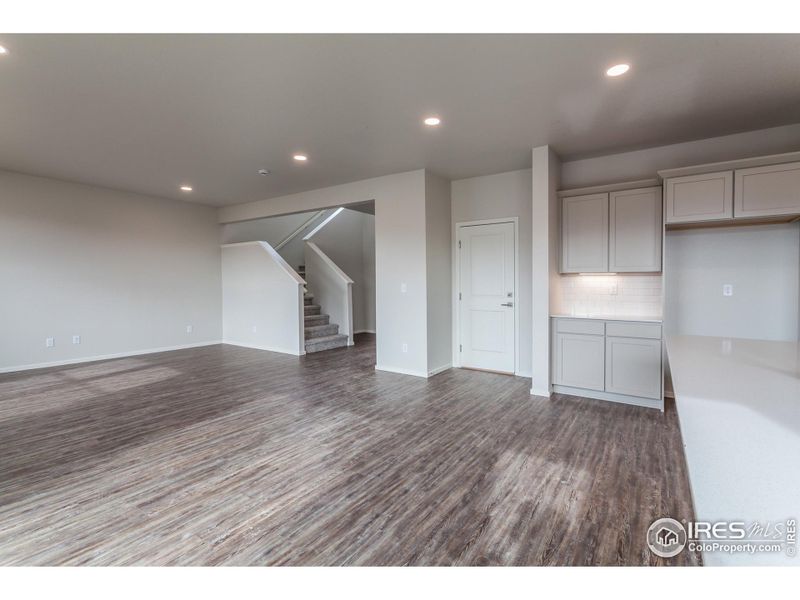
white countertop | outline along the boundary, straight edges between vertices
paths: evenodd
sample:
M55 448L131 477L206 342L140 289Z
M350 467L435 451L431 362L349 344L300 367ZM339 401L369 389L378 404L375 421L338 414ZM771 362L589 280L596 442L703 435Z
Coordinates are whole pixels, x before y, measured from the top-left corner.
M594 313L573 314L561 313L555 313L550 315L551 318L571 318L595 320L610 320L623 321L644 322L661 323L663 318L655 316L614 315Z
M697 519L702 521L733 520L765 523L800 517L800 343L693 336L666 336L667 350ZM800 557L789 558L783 552L749 554L705 553L705 564L784 564L800 566Z

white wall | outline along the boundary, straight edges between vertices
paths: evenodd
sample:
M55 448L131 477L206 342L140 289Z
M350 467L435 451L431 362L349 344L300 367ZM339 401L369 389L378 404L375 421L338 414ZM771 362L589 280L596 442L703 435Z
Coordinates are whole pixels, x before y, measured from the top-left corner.
M427 276L427 303L428 373L436 373L452 366L452 300L451 269L452 262L451 229L451 182L426 171L425 185L426 189L426 254Z
M427 322L425 194L425 170L416 170L249 203L221 208L218 215L221 224L289 213L341 206L375 200L376 329L377 335L376 368L427 376ZM406 284L406 292L401 291L402 283ZM404 343L408 351L403 352Z
M757 156L796 151L800 148L800 124L790 125L692 141L688 142L565 162L562 165L561 180L564 189L608 183L614 183L655 177L658 170Z
M365 300L364 306L365 308L363 317L364 331L375 333L376 327L376 277L375 254L375 219L373 214L368 225L363 228L362 236L363 277L364 283L363 293Z
M223 339L225 343L297 355L304 354L303 309L303 281L270 246L262 242L246 242L222 246L222 319Z
M531 377L532 329L532 246L531 229L532 225L531 212L531 169L526 169L492 175L453 181L451 186L452 208L452 229L454 233L456 223L499 218L518 217L519 241L519 274L520 286L515 301L519 306L519 321L517 325L520 338L519 375ZM453 282L455 279L455 261L453 261L452 274ZM453 331L458 326L453 320Z
M665 325L667 333L774 340L794 341L798 339L798 312L800 304L800 223L789 224L673 231L667 233L665 263ZM733 284L733 297L722 296L723 284Z
M365 243L365 238L374 240L375 219L373 215L352 210L344 209L324 227L310 238L334 263L352 279L354 332L375 331L374 256L374 242L370 247Z
M220 317L221 301L219 232L215 209L176 201L142 196L118 191L7 172L0 172L0 333L0 369L61 362L195 344L219 342L221 336ZM46 337L55 337L55 347L45 348ZM72 335L81 335L80 345L71 344ZM186 325L192 325L193 333L186 333Z
M532 383L531 394L549 396L551 392L550 347L550 318L551 308L560 305L558 263L559 257L558 250L560 225L559 203L556 192L559 188L560 161L549 146L533 147L532 160L532 280L533 284L532 301Z

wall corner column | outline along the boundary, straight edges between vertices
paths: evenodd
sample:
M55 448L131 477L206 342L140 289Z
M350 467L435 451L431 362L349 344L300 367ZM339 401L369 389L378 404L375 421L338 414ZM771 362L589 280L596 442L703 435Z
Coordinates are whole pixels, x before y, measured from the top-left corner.
M550 147L546 145L533 148L532 153L532 367L532 381L531 394L549 397L551 393L550 320L551 304L556 305L559 291L558 274L559 210L557 192L560 182L560 159Z

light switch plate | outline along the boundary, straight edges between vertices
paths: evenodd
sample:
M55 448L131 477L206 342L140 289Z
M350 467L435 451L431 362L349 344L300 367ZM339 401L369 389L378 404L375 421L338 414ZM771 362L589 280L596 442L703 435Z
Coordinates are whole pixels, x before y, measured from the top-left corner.
M79 335L73 335L72 338L72 344L77 345L81 343L81 336Z
M46 347L54 347L54 339L53 337L50 337L46 338Z
M730 284L724 284L723 287L723 296L727 296L728 297L733 296L733 286Z

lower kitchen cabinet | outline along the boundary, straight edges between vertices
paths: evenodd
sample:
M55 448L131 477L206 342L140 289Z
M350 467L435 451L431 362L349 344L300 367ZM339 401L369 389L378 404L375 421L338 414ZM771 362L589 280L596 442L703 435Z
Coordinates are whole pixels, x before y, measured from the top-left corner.
M553 354L552 358L553 390L558 393L562 393L663 409L662 384L662 332L660 323L652 322L565 318L553 317Z
M605 364L605 349L604 336L566 333L556 333L556 363L555 382L562 385L597 390L604 390Z
M661 349L662 345L660 339L642 339L618 337L606 337L605 342L606 351L605 370L605 391L614 393L658 399L661 397Z

